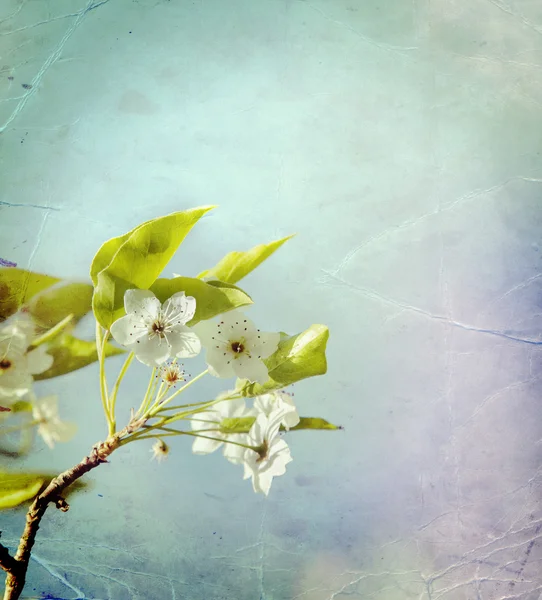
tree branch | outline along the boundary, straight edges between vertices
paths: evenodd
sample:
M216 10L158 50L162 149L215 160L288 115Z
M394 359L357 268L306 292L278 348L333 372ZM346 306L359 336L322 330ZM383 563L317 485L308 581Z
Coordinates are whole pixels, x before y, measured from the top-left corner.
M0 566L4 571L8 572L15 567L16 563L15 559L11 555L6 547L0 544Z
M15 557L11 556L6 547L0 546L0 565L7 573L4 596L3 600L18 600L24 588L31 552L41 520L50 503L54 503L60 510L67 511L68 505L60 494L69 486L86 473L107 461L107 457L118 447L121 436L129 432L128 427L108 439L94 446L91 453L82 460L79 464L55 477L44 490L33 501L27 513L25 526Z

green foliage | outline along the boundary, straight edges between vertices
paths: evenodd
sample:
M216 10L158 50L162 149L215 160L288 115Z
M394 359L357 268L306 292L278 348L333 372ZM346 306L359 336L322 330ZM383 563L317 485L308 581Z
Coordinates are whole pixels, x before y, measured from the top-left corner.
M177 292L184 291L187 296L193 296L196 300L196 312L194 317L189 323L190 327L202 320L206 320L223 313L252 303L251 298L242 290L234 285L218 281L204 282L197 278L176 277L171 279L157 279L150 289L162 303Z
M299 423L295 426L290 428L290 431L299 430L338 430L343 428L333 424L321 418L309 417L301 417Z
M21 400L14 402L14 404L10 407L12 413L31 412L32 412L32 403L27 401Z
M49 344L52 342L66 331L72 329L74 324L74 316L70 314L60 321L54 326L44 331L45 332L33 339L30 348L33 349L43 344Z
M297 335L282 339L276 352L264 361L269 370L269 380L264 384L252 383L245 379L237 380L236 389L242 396L253 397L279 389L303 379L326 373L327 369L327 364L325 352L330 330L325 326L316 324L311 326L305 331Z
M247 251L233 251L228 254L214 267L199 274L197 278L210 277L215 277L221 281L234 284L250 273L294 235L291 235L267 244L260 244Z
M98 360L95 342L78 339L69 334L64 334L52 342L47 349L48 354L52 355L54 360L53 364L50 369L34 376L34 380L41 380L59 376L76 370L84 367ZM114 346L108 343L105 349L105 358L124 353L125 351Z
M239 418L224 418L221 422L220 427L220 431L225 434L244 433L248 433L254 422L257 417L243 417ZM297 430L337 430L341 428L321 418L307 417L301 417L298 425L290 428L290 431ZM286 430L282 425L280 430Z
M22 503L35 497L42 488L48 477L37 474L13 473L0 471L0 510L5 509L12 508Z
M47 328L52 328L69 315L73 315L73 324L87 314L92 309L92 297L93 289L92 285L84 283L69 283L67 284L62 284L51 287L33 298L28 305L29 312L38 325Z
M103 245L95 256L91 268L91 276L95 285L92 306L96 318L102 327L108 329L113 322L124 314L123 301L126 290L135 288L142 289L149 289L165 267L196 222L213 207L204 207L175 213L149 221L139 226L124 236L110 240Z
M12 508L32 499L38 494L44 490L49 483L56 475L41 473L17 473L4 471L0 471L0 510ZM63 491L62 496L68 499L72 494L88 487L88 483L78 480Z
M5 320L15 313L26 303L37 294L55 284L60 280L57 278L16 268L0 268L0 322Z

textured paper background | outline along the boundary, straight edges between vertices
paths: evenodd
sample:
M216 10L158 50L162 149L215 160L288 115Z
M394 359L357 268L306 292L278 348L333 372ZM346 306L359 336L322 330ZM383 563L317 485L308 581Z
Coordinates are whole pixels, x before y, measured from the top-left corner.
M318 321L330 325L329 375L294 386L295 398L302 414L322 416L345 426L345 432L288 435L294 461L265 500L221 456L193 457L187 440L175 440L170 460L159 466L150 462L149 445L132 445L91 475L92 487L77 498L68 514L49 512L40 530L26 596L72 599L333 600L538 600L542 595L540 477L541 444L541 229L542 3L528 0L314 0L227 0L165 1L3 0L0 11L0 255L25 267L65 277L85 278L94 253L103 241L155 216L198 205L220 204L191 234L169 269L192 277L227 253L298 231L298 235L244 283L256 303L249 313L265 328L296 332ZM60 470L72 465L105 433L95 367L40 386L41 393L58 392L65 417L78 421L80 436L52 452L42 447L25 465ZM1 513L2 542L13 545L23 525L23 512ZM146 370L140 368L120 401L125 416L145 384ZM195 402L222 388L211 379L193 388Z

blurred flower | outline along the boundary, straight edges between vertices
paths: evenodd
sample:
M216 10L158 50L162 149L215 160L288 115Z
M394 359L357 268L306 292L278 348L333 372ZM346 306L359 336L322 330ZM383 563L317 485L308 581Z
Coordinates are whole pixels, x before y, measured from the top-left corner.
M231 434L220 432L220 426L223 419L230 418L241 418L253 415L253 411L247 408L244 399L235 399L233 400L224 400L214 405L208 410L195 413L192 418L191 423L192 429L196 432L201 431L204 437L195 437L193 444L192 449L195 454L208 454L217 450L229 436L235 436L235 440L240 434ZM227 392L218 397L225 396L231 392ZM209 429L213 431L202 431Z
M58 398L55 396L48 396L43 398L34 400L32 410L34 420L38 421L38 433L50 448L54 447L55 442L66 442L73 438L77 429L75 423L61 421L58 415Z
M280 409L284 415L281 423L287 431L290 427L294 427L301 421L292 398L287 392L281 391L274 391L269 393L258 396L254 399L254 408L260 413L262 413L269 417L272 412Z
M169 454L170 448L162 439L158 439L152 446L151 451L153 454L151 460L156 459L158 463L165 460Z
M233 462L244 464L244 479L252 478L253 488L256 493L263 493L268 496L273 478L284 474L286 470L286 465L293 460L288 445L278 434L281 422L284 417L284 411L279 409L274 411L268 416L263 413L258 415L248 434L241 439L241 443L257 448L258 451L229 443L228 458Z
M11 399L20 398L32 390L33 376L49 369L53 363L53 357L47 354L45 346L40 346L28 352L28 348L31 344L34 333L34 328L31 322L23 319L14 321L0 330L0 398L7 403Z
M268 379L268 369L262 359L267 358L277 349L280 337L279 333L265 333L256 328L253 323L238 311L232 311L222 315L219 324L208 321L198 323L194 328L202 343L207 348L206 359L210 373L215 376L223 378L234 377L245 378L252 382L265 383Z
M189 328L184 325L192 319L195 313L196 303L195 299L180 292L173 295L162 305L153 293L147 290L139 290L133 289L126 292L124 298L125 309L127 314L113 323L111 327L111 334L117 342L133 351L139 361L150 366L158 366L172 356L183 357L189 357L196 356L200 351L201 345L197 335Z

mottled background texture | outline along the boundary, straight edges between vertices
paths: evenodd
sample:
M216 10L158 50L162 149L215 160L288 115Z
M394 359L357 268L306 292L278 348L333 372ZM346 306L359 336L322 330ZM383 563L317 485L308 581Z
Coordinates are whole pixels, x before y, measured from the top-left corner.
M263 328L297 332L316 322L330 326L328 375L294 386L300 413L321 416L345 426L344 432L289 434L294 460L266 498L255 495L239 471L220 456L194 457L187 439L174 440L171 457L162 466L151 461L147 444L131 445L90 476L93 485L74 500L69 514L52 511L45 517L30 570L27 595L68 599L157 600L539 600L542 596L541 420L542 326L541 228L542 224L542 3L538 0L3 0L0 4L0 255L24 267L65 277L86 278L92 256L103 241L155 216L199 205L220 205L199 223L168 268L192 277L227 253L298 231L298 235L243 283L256 302L249 313ZM40 445L24 466L62 470L81 458L104 433L96 367L40 384L40 393L58 392L64 416L80 424L78 439L51 451ZM22 511L0 514L3 543L14 544L23 524ZM119 400L124 416L143 387L147 371L140 368ZM194 387L195 402L217 391L215 380ZM123 359L112 359L108 368L114 373Z

